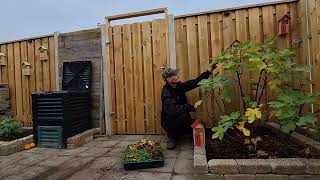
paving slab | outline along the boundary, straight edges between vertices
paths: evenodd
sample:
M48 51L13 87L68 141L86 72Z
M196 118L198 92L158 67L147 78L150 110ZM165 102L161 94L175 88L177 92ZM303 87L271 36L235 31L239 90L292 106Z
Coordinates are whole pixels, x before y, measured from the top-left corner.
M36 154L34 155L33 155L27 158L23 159L19 161L18 160L18 164L27 165L29 166L34 165L42 161L51 157L53 157L53 155L43 154Z
M36 177L40 174L49 170L50 169L49 167L37 166L32 166L27 168L26 168L21 171L19 171L19 173L15 175L11 176L8 177L7 180L9 179L18 180L25 180L32 179Z
M190 174L194 173L193 162L193 160L187 159L177 159L174 166L174 173L181 174Z
M118 144L119 143L121 142L119 141L111 140L109 141L99 141L97 142L99 143L94 146L98 148L100 147L105 148L110 148Z
M102 156L113 157L122 157L122 153L124 152L125 148L123 147L114 147L109 150L111 151L109 151L102 155Z
M8 176L15 174L20 171L24 169L30 167L26 165L14 164L16 165L8 165L7 167L0 169L0 179L2 179Z
M90 147L79 147L75 149L66 150L64 151L59 155L66 155L73 156L77 156L86 150L90 149L88 148Z
M88 168L93 169L95 169L101 171L106 172L110 170L124 170L122 162L122 159L119 157L100 157L96 159L95 159Z
M52 157L47 159L39 163L38 164L38 165L43 166L47 166L54 167L59 165L75 157L76 156L54 156Z
M171 173L165 173L147 172L128 171L111 171L98 179L100 180L140 180L170 180L171 176Z
M176 161L176 159L174 158L170 159L165 159L164 162L164 166L162 167L156 168L144 169L141 171L156 172L163 172L172 173L173 171L174 165Z
M110 151L110 148L97 148L93 147L89 149L84 151L78 155L81 156L90 156L97 157L101 156L106 153Z
M178 154L178 158L183 159L188 159L192 160L194 156L194 151L192 150L181 150Z
M172 180L194 180L197 178L193 176L195 175L188 174L186 175L174 175L172 176Z

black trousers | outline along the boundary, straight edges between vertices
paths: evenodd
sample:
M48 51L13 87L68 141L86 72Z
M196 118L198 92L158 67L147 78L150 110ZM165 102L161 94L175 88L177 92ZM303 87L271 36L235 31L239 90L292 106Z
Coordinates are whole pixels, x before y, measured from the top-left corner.
M178 122L172 121L165 122L161 122L162 127L167 133L168 138L177 139L182 136L188 134L192 135L192 129L191 125L192 125L194 121L193 119L188 119L190 120L178 120Z

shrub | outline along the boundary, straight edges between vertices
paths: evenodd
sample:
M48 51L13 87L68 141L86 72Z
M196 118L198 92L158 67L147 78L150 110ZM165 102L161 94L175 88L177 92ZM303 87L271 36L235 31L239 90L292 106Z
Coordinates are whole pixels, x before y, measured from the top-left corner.
M24 129L23 128L21 123L15 119L11 117L2 117L0 120L0 139L3 140L9 141L12 140L22 137L25 133Z

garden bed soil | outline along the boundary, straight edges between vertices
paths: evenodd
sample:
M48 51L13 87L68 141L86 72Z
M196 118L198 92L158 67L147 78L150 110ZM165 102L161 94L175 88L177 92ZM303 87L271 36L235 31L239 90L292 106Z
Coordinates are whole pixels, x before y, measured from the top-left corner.
M296 142L288 140L288 136L279 137L278 135L274 133L270 130L264 127L257 127L253 132L254 136L250 136L253 137L259 136L264 140L259 142L258 141L257 150L262 150L268 153L268 156L264 157L265 158L320 158L320 152L315 151L311 148L297 144ZM245 137L239 132L235 132L238 130L228 130L221 142L219 139L212 139L212 133L211 129L206 129L206 152L208 161L211 159L245 159L264 158L262 157L257 157L253 154L255 154L254 148L249 149L247 145L244 144Z
M18 139L25 137L26 137L32 134L32 131L26 131L25 129L25 131L17 136L13 137L7 138L0 137L0 141L8 142Z

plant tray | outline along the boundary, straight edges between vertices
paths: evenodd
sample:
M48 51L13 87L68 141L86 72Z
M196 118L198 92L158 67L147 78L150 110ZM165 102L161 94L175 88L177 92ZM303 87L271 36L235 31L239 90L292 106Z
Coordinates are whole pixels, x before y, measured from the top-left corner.
M163 167L164 165L164 161L163 159L161 160L151 160L139 162L123 162L124 166L124 169L127 170L134 170L141 169L154 168Z

